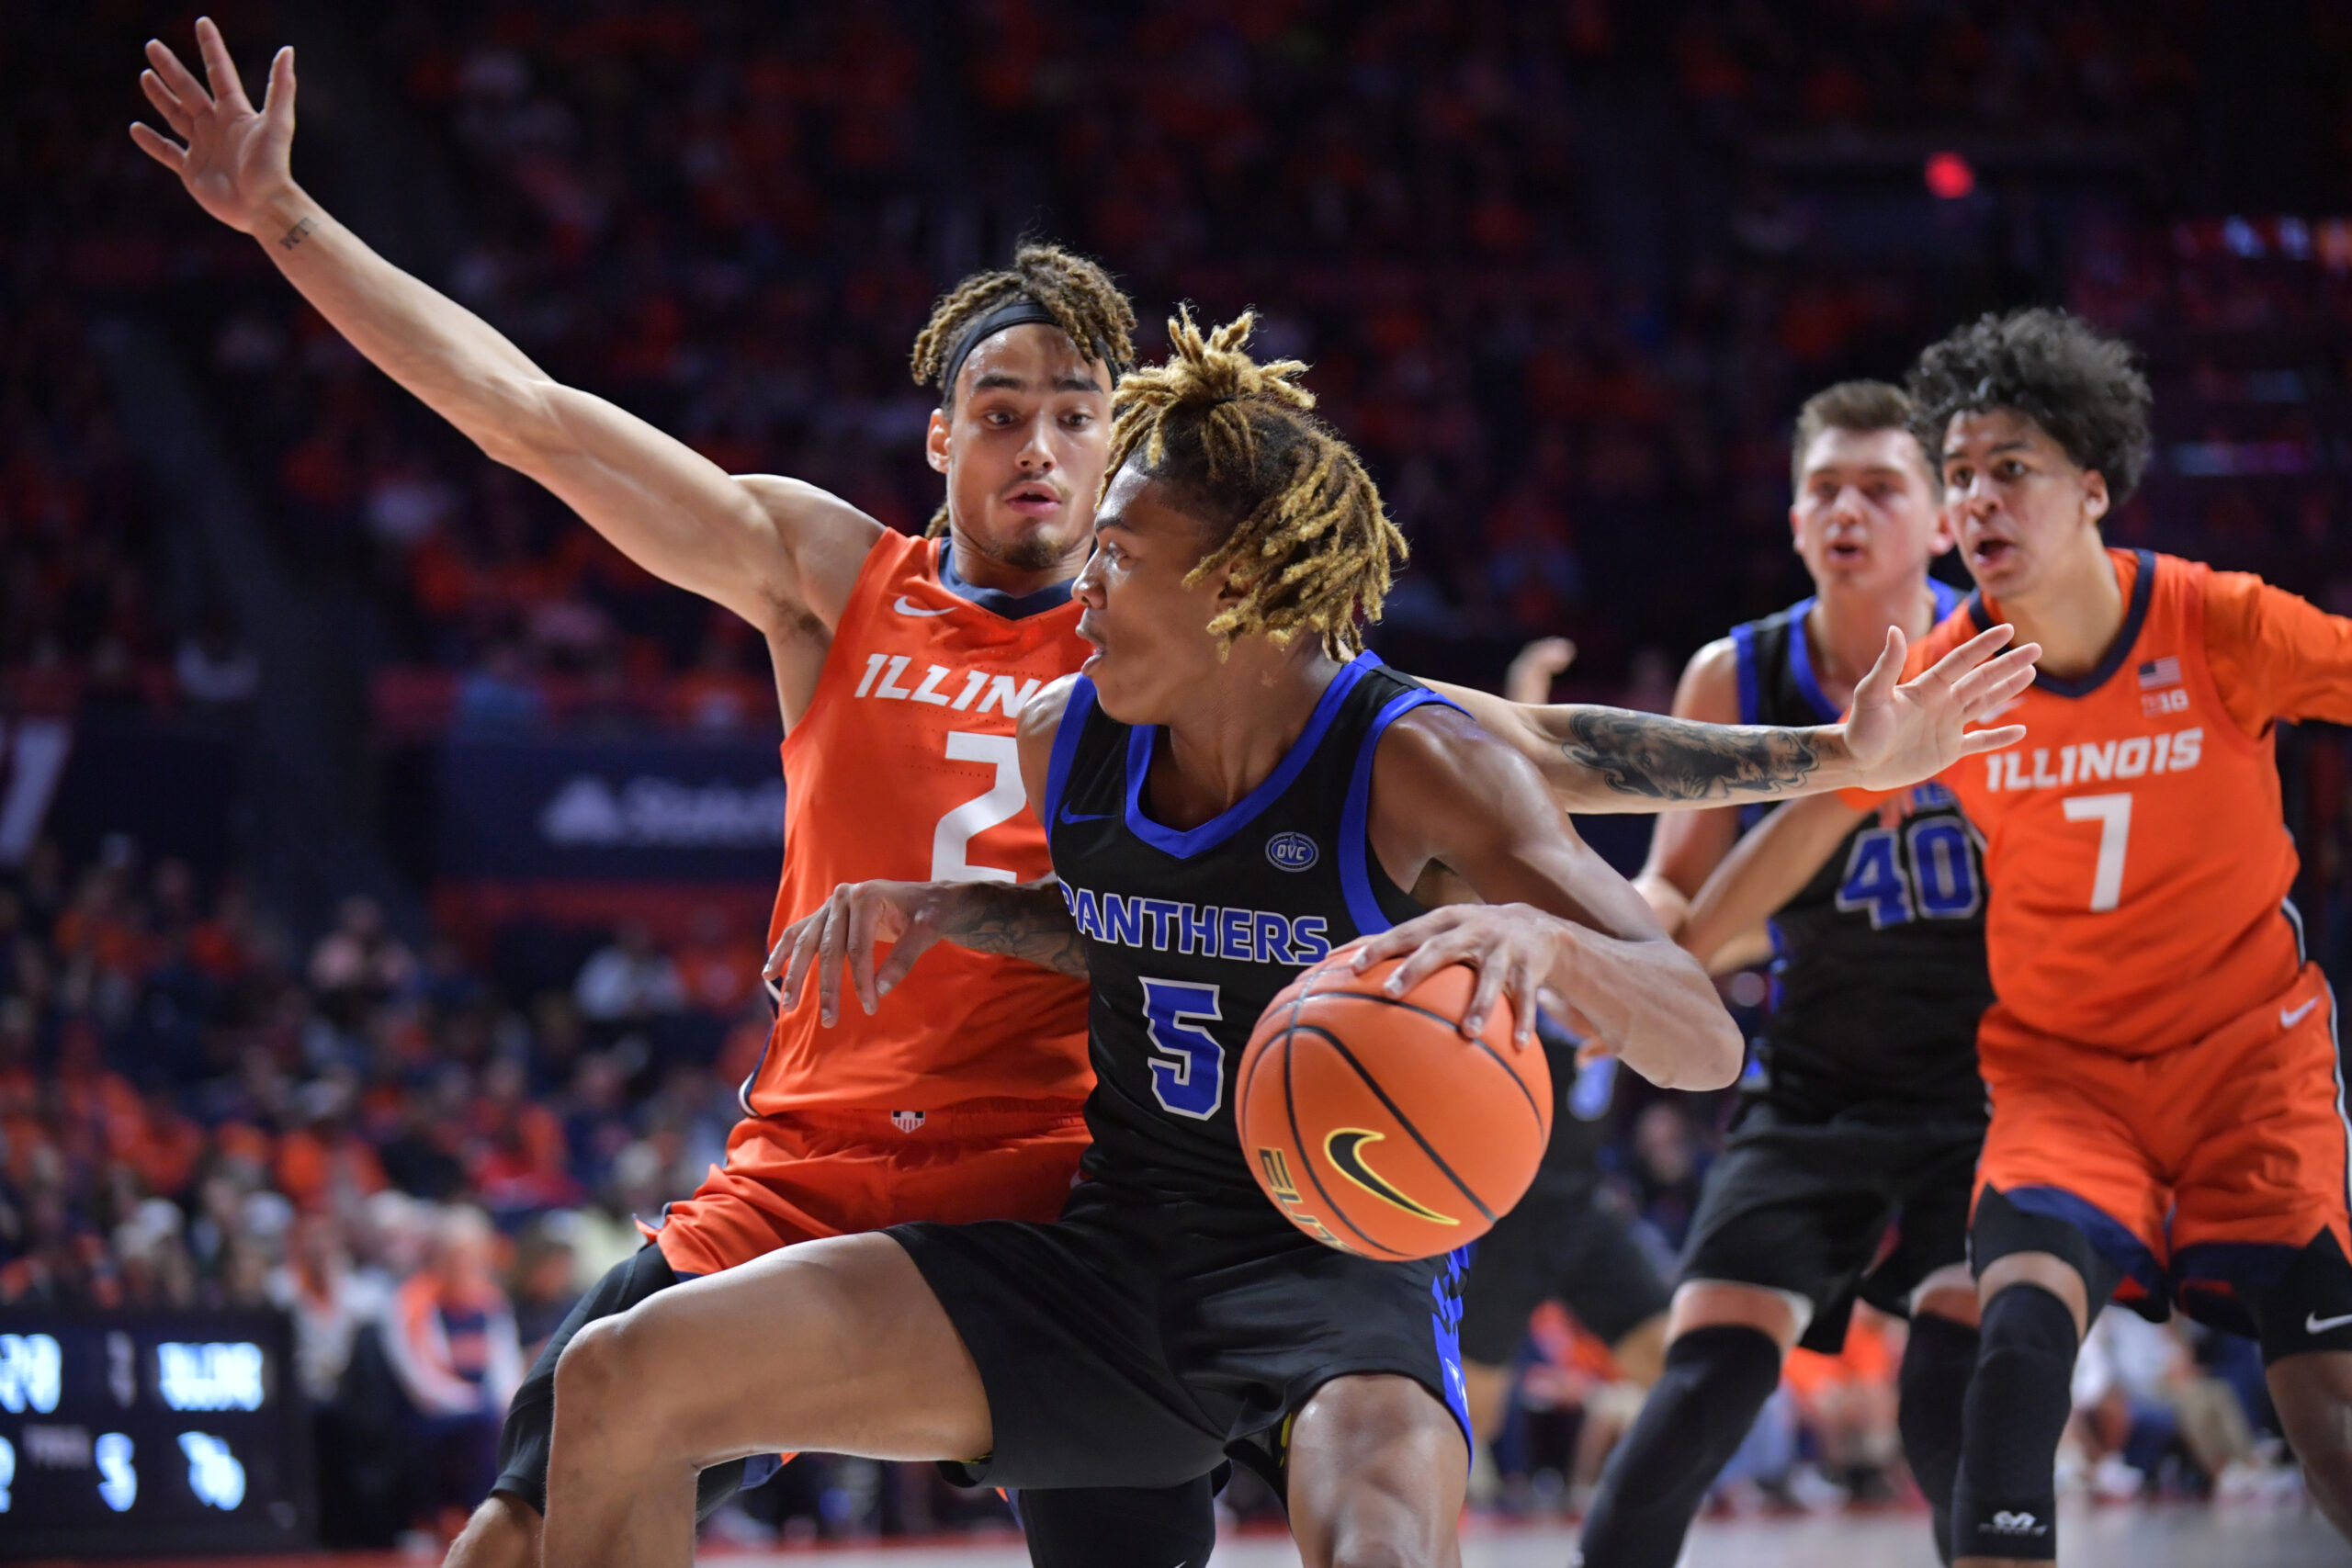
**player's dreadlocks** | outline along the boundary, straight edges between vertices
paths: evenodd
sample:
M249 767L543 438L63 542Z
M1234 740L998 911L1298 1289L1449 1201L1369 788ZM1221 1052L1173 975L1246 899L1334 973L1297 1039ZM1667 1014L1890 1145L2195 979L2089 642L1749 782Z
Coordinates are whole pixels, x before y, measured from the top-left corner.
M1926 349L1909 375L1907 390L1915 405L1912 428L1938 467L1948 425L1956 414L2005 407L2028 416L2057 443L2075 466L2103 474L2113 506L2120 506L2136 487L2151 453L2150 388L2129 343L2105 335L2067 311L2035 307L2001 315L1988 313Z
M1385 515L1377 489L1347 443L1311 412L1315 397L1296 381L1307 367L1294 359L1258 364L1243 350L1255 319L1250 312L1204 336L1186 309L1169 323L1172 353L1163 365L1130 372L1119 385L1106 481L1129 461L1176 492L1179 507L1226 536L1187 577L1188 588L1228 565L1239 598L1213 619L1208 628L1226 641L1263 634L1279 645L1310 628L1333 658L1348 658L1361 648L1360 621L1377 619L1395 569L1408 554L1404 536Z
M1089 355L1105 362L1114 381L1133 361L1134 308L1101 265L1052 244L1026 242L1017 248L1012 268L973 274L940 298L914 344L909 367L916 384L939 387L939 408L952 414L956 389L952 382L978 339L973 331L989 316L1025 301L1038 307ZM933 537L946 532L949 508L944 500L927 529Z

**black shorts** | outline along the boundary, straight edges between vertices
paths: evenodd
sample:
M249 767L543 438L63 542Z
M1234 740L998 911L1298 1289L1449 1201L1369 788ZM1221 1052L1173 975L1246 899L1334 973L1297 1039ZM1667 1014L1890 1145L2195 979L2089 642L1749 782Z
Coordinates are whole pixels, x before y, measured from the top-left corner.
M501 1431L498 1450L500 1473L491 1492L517 1498L540 1514L545 1512L557 1361L564 1349L587 1323L625 1313L640 1302L681 1281L657 1246L647 1245L627 1260L613 1267L563 1319L515 1392ZM701 1472L697 1484L697 1517L706 1519L741 1487L753 1462L760 1462L762 1479L775 1468L773 1457L762 1455L759 1461L738 1459Z
M1911 1291L1937 1269L1966 1262L1972 1188L1984 1129L1979 1121L1911 1119L1882 1110L1847 1111L1815 1118L1759 1097L1742 1105L1723 1155L1711 1168L1680 1264L1679 1279L1750 1284L1804 1297L1815 1310L1801 1346L1831 1354L1840 1350L1856 1298L1887 1312L1907 1315Z
M1468 1433L1459 1364L1459 1255L1414 1263L1372 1261L1326 1247L1292 1227L1254 1191L1227 1201L1189 1201L1115 1191L1108 1182L1082 1182L1056 1223L910 1224L891 1227L950 1317L977 1364L990 1407L994 1451L950 1471L965 1483L1013 1487L1158 1486L1188 1482L1232 1458L1266 1469L1260 1438L1335 1377L1391 1373L1419 1380Z
M1560 1299L1589 1332L1612 1346L1645 1322L1668 1311L1671 1288L1613 1207L1599 1177L1589 1170L1546 1168L1515 1207L1476 1244L1464 1281L1460 1340L1463 1357L1475 1362L1501 1366L1514 1355L1535 1307L1547 1299Z

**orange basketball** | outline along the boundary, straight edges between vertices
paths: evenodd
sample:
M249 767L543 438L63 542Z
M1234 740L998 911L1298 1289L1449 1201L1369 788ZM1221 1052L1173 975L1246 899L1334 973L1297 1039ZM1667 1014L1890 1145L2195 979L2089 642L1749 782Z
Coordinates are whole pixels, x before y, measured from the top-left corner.
M1238 1067L1237 1109L1239 1141L1261 1188L1294 1224L1329 1247L1377 1259L1414 1259L1442 1254L1476 1239L1514 1205L1533 1179L1549 1136L1554 1093L1543 1048L1513 1045L1511 1010L1498 1004L1477 1039L1464 1036L1457 1024L1476 979L1474 970L1456 964L1439 971L1401 998L1385 997L1379 988L1398 960L1354 975L1342 961L1303 974L1262 1015Z

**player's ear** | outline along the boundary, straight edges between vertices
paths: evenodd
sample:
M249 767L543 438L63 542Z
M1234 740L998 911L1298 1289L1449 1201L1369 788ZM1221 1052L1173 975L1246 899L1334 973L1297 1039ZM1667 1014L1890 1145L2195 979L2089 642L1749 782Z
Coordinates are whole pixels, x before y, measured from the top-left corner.
M1939 504L1934 507L1934 520L1928 537L1928 552L1931 558L1944 555L1955 548L1957 544L1957 532L1951 512L1946 507Z
M2095 468L2083 471L2081 481L2083 517L2086 521L2095 526L2098 525L2109 510L2110 498L2104 474Z
M948 470L950 447L950 422L944 409L934 408L929 417L925 440L925 451L928 463L937 472L944 474Z

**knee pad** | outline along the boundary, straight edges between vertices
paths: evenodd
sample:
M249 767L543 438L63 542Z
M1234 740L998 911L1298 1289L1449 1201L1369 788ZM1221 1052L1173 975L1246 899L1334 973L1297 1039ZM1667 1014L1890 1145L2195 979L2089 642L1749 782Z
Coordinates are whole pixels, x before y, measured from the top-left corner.
M1951 1498L1960 1468L1964 1402L1979 1352L1979 1331L1939 1314L1923 1313L1914 1317L1898 1377L1899 1409L1898 1424L1908 1465L1930 1507L1939 1556L1947 1563L1952 1561Z
M1589 1568L1671 1568L1706 1491L1746 1438L1758 1413L1779 1384L1781 1355L1772 1337L1747 1325L1726 1325L1698 1328L1678 1337L1666 1352L1663 1373L1606 1467L1581 1535L1579 1562Z
M2079 1344L2071 1312L2057 1296L2035 1285L2018 1285L2000 1292L1984 1311L1976 1370L1965 1394L1960 1471L1952 1499L1952 1548L1957 1555L2052 1561L2056 1554L2054 1460L2071 1408L2071 1376Z

